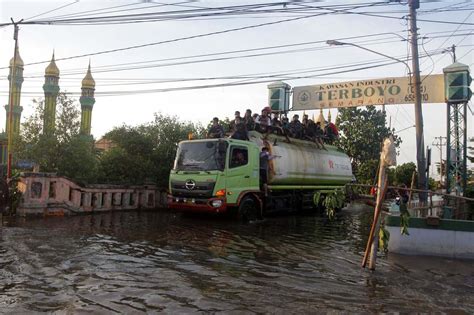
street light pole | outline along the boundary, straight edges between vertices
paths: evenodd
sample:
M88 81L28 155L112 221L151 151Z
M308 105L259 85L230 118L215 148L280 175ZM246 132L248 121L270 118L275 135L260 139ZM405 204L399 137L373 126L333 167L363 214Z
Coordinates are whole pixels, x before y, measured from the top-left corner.
M419 60L417 38L416 11L419 7L419 0L409 0L410 14L410 26L412 54L412 67L413 71L410 71L410 67L407 62L353 43L347 43L334 40L329 40L325 43L329 45L339 45L337 46L348 45L353 46L396 61L404 64L408 68L409 72L411 89L414 96L416 136L417 154L418 186L419 189L426 189L426 162L424 148L424 143L423 120L421 101L421 82L419 66ZM427 194L424 192L419 192L419 201L424 204L427 200Z
M411 72L410 67L407 62L389 55L384 54L379 52L362 46L352 43L342 42L335 40L328 40L325 42L329 45L334 46L342 46L347 45L356 47L384 57L391 59L398 62L402 63L406 66L408 70L408 73L410 76Z

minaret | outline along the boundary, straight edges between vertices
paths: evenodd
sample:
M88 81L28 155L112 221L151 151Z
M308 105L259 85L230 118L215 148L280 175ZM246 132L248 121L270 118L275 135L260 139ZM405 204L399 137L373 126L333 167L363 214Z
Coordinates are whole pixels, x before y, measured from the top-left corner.
M20 128L20 124L21 114L23 109L20 105L21 89L24 79L23 77L24 63L19 54L18 47L15 52L16 58L16 63L14 68L14 62L15 56L10 61L9 72L8 79L10 83L10 87L12 95L11 99L12 103L13 110L12 112L13 124L12 134L19 134ZM5 105L6 113L6 129L7 135L9 128L9 114L10 110L9 105ZM12 78L15 78L12 85Z
M81 117L81 121L80 132L82 135L86 135L90 136L91 132L91 118L93 106L95 102L94 94L95 88L95 82L91 74L90 61L86 75L82 81L82 91L80 99L82 113Z
M58 82L60 73L58 68L55 63L54 51L52 57L50 64L47 67L45 71L45 82L43 86L45 97L44 107L43 128L43 134L50 134L54 132L55 126L56 110L57 98L59 91L59 87Z

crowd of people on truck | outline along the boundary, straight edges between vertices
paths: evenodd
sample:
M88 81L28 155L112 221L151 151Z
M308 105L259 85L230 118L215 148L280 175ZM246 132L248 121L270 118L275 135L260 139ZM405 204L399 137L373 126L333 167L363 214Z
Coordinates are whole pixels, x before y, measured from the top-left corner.
M290 138L308 140L315 142L320 147L324 148L324 143L332 144L338 138L338 128L331 122L325 122L324 128L321 127L321 122L315 122L305 114L300 122L298 114L293 115L291 122L287 117L278 113L273 113L273 118L270 107L265 107L260 114L254 113L248 108L242 118L240 111L236 111L234 118L230 123L228 132L232 139L249 140L249 131L255 130L266 135L273 133L284 136L287 142L291 142ZM207 138L221 138L225 137L226 133L218 118L214 117L207 134Z

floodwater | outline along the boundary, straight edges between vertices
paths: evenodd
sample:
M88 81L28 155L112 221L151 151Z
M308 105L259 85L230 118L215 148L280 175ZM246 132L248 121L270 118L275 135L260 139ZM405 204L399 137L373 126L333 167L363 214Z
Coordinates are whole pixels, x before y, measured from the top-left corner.
M257 224L241 224L226 220L186 217L165 211L111 213L74 217L19 220L5 223L0 231L0 313L54 312L59 314L102 313L223 313L238 314L257 313L300 314L328 312L440 312L464 314L474 313L474 263L440 258L412 257L389 254L379 259L376 272L372 272L359 268L370 219L369 209L353 209L345 212L335 223L314 216L287 216L271 218Z

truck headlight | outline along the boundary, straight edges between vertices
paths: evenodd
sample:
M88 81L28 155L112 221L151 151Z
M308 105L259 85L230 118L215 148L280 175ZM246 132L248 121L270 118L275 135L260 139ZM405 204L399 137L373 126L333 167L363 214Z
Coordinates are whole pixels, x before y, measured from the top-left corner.
M223 202L223 201L218 199L216 200L211 201L211 206L215 208L217 208L221 206L222 206Z

